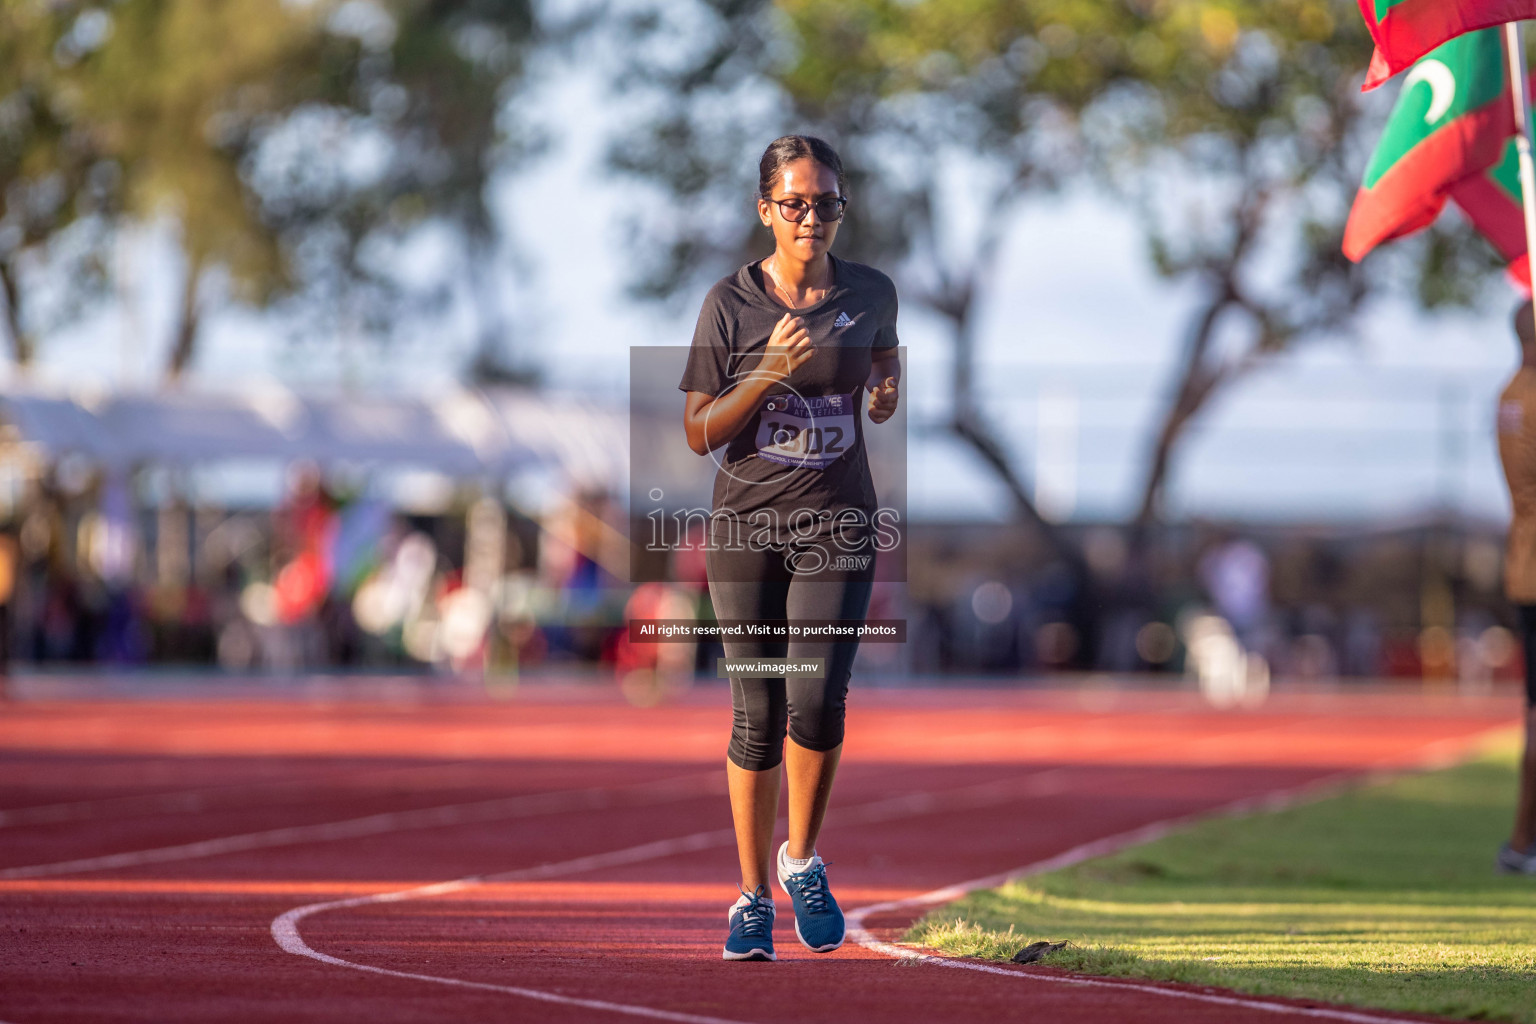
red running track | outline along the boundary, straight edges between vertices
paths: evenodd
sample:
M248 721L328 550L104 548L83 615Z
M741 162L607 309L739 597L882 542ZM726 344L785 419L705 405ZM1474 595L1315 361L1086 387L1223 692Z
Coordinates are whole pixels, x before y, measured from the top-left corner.
M525 687L506 703L398 686L314 700L297 691L143 700L80 692L0 706L0 1021L16 1024L51 1021L729 1021L750 1024L887 1021L1253 1022L1404 1019L1399 1016L1227 999L1209 990L1121 983L1083 985L1041 968L952 969L902 963L851 942L833 954L812 955L797 945L787 899L780 899L776 963L723 963L719 951L737 874L721 767L730 708L722 689L697 690L672 707L635 709L601 688ZM1277 696L1262 711L1213 712L1185 693L864 690L851 699L847 747L821 849L845 909L894 901L1037 862L1129 830L1339 778L1453 757L1491 730L1516 722L1517 701L1396 694ZM907 908L870 917L872 940L892 941L919 911Z

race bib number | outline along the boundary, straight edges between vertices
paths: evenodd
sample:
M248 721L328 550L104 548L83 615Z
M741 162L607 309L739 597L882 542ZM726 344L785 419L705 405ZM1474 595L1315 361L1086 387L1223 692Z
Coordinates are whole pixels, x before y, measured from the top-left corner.
M791 466L823 469L837 460L853 443L855 438L854 407L852 395L842 394L802 398L796 394L775 395L766 401L761 408L756 444L759 457Z

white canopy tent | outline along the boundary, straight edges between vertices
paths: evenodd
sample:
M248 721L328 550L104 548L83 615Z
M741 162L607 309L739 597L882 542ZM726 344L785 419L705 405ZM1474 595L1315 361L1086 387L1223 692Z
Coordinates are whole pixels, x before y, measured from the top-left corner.
M13 430L12 440L35 447L50 459L76 453L115 470L150 463L179 465L229 459L264 459L428 470L456 478L501 478L532 469L552 471L576 486L622 490L627 473L628 425L623 410L604 408L585 398L523 390L463 390L431 399L393 398L317 398L269 387L228 394L180 392L94 396L11 391L0 395L0 420Z

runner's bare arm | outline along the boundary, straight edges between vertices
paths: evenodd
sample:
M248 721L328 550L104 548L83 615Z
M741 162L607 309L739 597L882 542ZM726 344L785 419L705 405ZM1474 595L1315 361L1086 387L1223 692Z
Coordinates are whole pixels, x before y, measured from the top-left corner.
M900 362L896 348L883 352L876 352L872 357L870 374L865 386L870 392L868 411L871 423L883 423L893 415L899 402L899 385L901 373Z
M686 391L685 430L690 448L702 456L729 442L748 424L759 407L764 393L775 383L785 380L816 351L801 319L786 314L775 327L760 365L722 395L716 396L694 391Z

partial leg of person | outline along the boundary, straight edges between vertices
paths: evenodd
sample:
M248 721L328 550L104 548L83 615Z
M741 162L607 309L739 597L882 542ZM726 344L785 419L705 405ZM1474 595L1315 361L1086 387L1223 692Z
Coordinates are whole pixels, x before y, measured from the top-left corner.
M768 885L770 852L780 793L787 706L784 678L731 677L733 726L727 753L727 775L742 874L742 887L747 893ZM711 550L706 554L711 598L717 619L784 619L788 584L780 559L771 552ZM724 640L725 657L736 659L785 657L785 640L746 638Z
M841 743L826 751L808 748L791 738L786 742L785 771L788 777L789 806L788 811L789 836L785 852L788 858L805 861L814 856L816 841L824 821L842 748Z
M1519 605L1526 678L1526 713L1524 747L1514 822L1509 842L1499 853L1498 866L1503 871L1536 874L1536 605Z
M1517 800L1516 815L1511 837L1511 848L1523 851L1536 861L1536 699L1532 699L1527 706L1525 726L1525 743L1521 769L1519 795ZM1536 865L1531 870L1536 871Z
M1526 685L1526 723L1524 753L1521 765L1520 786L1511 843L1513 849L1536 856L1536 787L1536 605L1522 605L1519 609L1521 617L1523 649L1525 653Z
M8 702L10 698L11 634L12 625L10 612L11 604L9 600L0 602L0 703Z
M787 707L783 678L732 676L733 727L727 753L726 771L741 873L741 896L728 912L729 932L723 955L726 960L776 959L772 941L774 908L769 880L769 860L779 799ZM784 619L787 584L780 560L770 552L738 551L712 547L705 552L711 598L717 619ZM726 639L726 658L784 657L785 640L749 639Z
M786 758L789 792L789 840L779 848L777 870L781 885L794 901L797 937L812 951L825 952L839 948L845 937L845 921L826 880L825 864L816 851L842 749L847 691L859 640L856 636L840 640L829 637L791 640L787 651L790 661L819 659L824 670L817 676L785 676L789 708ZM862 623L868 609L874 572L873 557L843 561L834 545L826 545L832 559L827 567L797 576L790 582L786 605L790 621L852 625Z
M789 795L789 857L802 860L813 856L826 813L842 747L848 687L859 641L855 639L791 640L787 656L793 659L821 658L826 672L821 678L787 678L788 713L786 760ZM830 572L790 583L786 603L790 620L863 622L870 600L874 570L872 560L865 569Z
M742 890L749 892L769 885L769 862L781 791L782 768L778 763L767 769L743 768L728 757L726 768L729 793L740 864ZM759 709L768 709L772 704L754 702ZM782 683L779 684L779 703L782 707Z
M724 960L776 960L772 934L776 914L768 878L768 860L780 791L780 771L778 767L760 771L743 769L727 759L728 784L742 876L740 895L728 911L728 933L722 954Z

